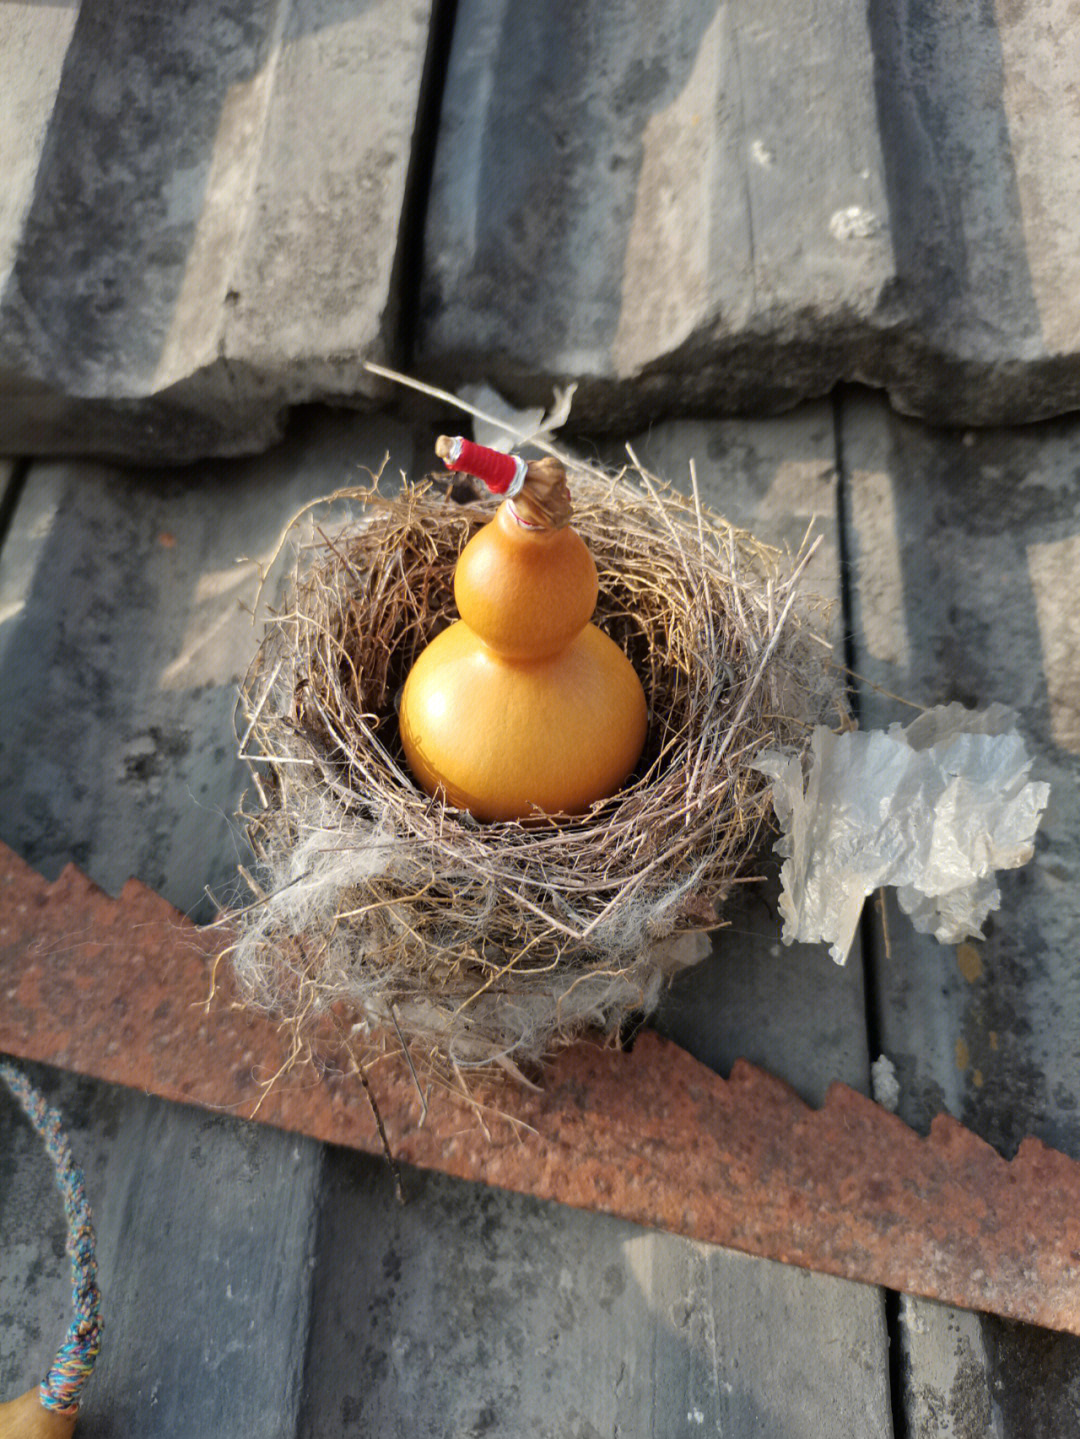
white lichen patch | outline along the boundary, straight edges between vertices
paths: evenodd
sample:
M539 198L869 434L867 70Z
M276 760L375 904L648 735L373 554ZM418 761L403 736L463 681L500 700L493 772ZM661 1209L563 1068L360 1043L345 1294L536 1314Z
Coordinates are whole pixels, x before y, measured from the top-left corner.
M872 238L880 233L885 228L877 213L859 206L851 206L834 212L829 221L829 233L838 241L863 240Z

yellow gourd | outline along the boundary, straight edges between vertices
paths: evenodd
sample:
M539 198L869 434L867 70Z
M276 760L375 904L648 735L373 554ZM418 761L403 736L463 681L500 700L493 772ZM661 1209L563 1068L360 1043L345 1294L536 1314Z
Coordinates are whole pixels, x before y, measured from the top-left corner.
M646 733L647 708L644 693L631 664L617 645L590 622L598 594L596 569L584 541L568 526L569 500L562 468L547 460L528 467L498 455L500 461L518 466L518 497L505 500L493 520L473 537L460 557L455 576L455 597L461 618L424 649L405 682L399 717L401 738L411 770L423 788L484 821L526 819L538 811L576 815L618 789L639 759ZM466 462L484 477L486 451L467 445ZM443 457L451 442L440 440Z

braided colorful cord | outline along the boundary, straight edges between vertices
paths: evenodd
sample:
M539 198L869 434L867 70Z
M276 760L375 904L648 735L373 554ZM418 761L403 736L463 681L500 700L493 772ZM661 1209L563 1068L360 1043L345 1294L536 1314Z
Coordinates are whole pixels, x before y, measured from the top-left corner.
M100 1348L102 1329L92 1215L85 1191L83 1174L73 1158L59 1115L21 1073L6 1061L0 1061L0 1076L17 1099L41 1138L54 1167L57 1184L62 1196L69 1231L67 1245L72 1264L74 1317L67 1335L41 1385L40 1394L42 1407L70 1417L76 1413L81 1393L91 1373Z

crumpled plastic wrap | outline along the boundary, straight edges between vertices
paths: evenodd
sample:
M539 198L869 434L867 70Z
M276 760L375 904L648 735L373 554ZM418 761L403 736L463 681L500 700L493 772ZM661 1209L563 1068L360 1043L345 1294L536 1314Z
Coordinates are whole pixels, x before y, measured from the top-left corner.
M773 779L773 805L783 833L775 848L783 856L781 908L784 943L827 941L833 959L842 964L849 954L865 898L881 885L895 885L899 902L918 929L950 944L980 933L987 914L1001 903L994 871L1022 866L1031 858L1038 821L1049 797L1049 785L1028 780L1031 763L1011 710L999 704L977 713L953 704L929 710L907 727L835 734L819 725L813 733L806 776L799 758L780 751L764 751L754 766Z

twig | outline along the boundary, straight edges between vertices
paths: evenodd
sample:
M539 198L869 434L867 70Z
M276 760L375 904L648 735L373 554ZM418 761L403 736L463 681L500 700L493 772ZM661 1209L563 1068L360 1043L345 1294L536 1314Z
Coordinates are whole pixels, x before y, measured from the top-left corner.
M402 1206L406 1202L403 1188L400 1168L392 1152L379 1107L372 1087L365 1072L366 1066L353 1057L354 1067L361 1081L376 1124L384 1155L392 1175L396 1198Z

